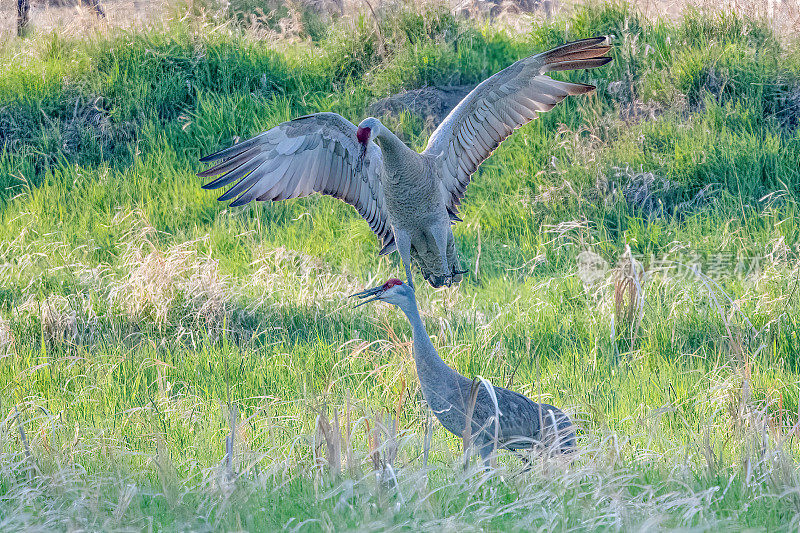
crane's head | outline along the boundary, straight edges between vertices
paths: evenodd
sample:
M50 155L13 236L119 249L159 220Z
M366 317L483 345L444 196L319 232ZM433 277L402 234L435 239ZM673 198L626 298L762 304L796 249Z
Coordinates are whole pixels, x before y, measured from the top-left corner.
M392 278L382 285L351 295L363 300L355 306L357 307L376 300L380 300L395 305L399 306L415 298L414 291L410 286L395 278Z
M373 117L365 118L359 125L356 134L358 142L365 146L369 140L375 138L379 133L382 125L378 119Z

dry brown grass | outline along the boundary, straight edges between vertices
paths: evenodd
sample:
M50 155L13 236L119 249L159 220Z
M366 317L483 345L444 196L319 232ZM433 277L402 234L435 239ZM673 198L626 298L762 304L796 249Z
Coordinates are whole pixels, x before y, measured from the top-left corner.
M630 246L626 245L625 251L620 257L614 275L614 313L617 335L628 340L629 345L633 347L644 310L644 289L645 273L642 265L632 255Z
M16 344L16 340L10 322L4 318L0 318L0 357L12 354Z
M47 32L58 31L67 35L79 35L98 32L102 33L112 29L134 29L165 23L172 17L169 3L156 0L152 1L142 0L102 0L101 4L107 13L106 19L99 19L88 7L80 5L51 5L47 1L32 2L30 14L31 24L35 31ZM16 36L16 0L1 0L0 5L0 39Z
M198 255L197 249L202 240L184 242L170 247L163 252L155 243L156 231L139 212L120 212L115 220L115 224L126 224L130 226L123 239L124 249L122 256L123 272L111 285L108 297L112 305L129 318L136 321L153 321L161 327L167 324L171 310L177 306L186 308L196 324L210 329L219 328L224 317L225 305L229 298L225 279L220 275L217 267L218 261Z
M107 19L100 19L87 7L66 2L50 2L44 1L32 2L31 23L35 30L44 32L59 31L69 35L78 35L115 29L133 29L165 24L198 9L193 3L179 0L106 0L101 3L107 15ZM687 10L696 9L707 12L733 11L754 18L765 19L777 34L792 40L800 28L800 2L792 0L627 0L648 19L664 18L674 21L680 19ZM478 20L485 20L518 32L525 32L538 21L565 12L570 13L578 6L595 3L597 0L445 0L445 4L455 13ZM374 13L397 10L399 6L409 5L418 10L431 3L439 3L435 0L320 0L295 0L287 3L289 14L279 22L277 31L271 30L255 14L250 20L253 36L262 39L284 39L295 40L302 29L301 10L309 8L335 16L353 18L360 13L370 16ZM1 0L0 5L0 38L14 36L16 31L16 0Z

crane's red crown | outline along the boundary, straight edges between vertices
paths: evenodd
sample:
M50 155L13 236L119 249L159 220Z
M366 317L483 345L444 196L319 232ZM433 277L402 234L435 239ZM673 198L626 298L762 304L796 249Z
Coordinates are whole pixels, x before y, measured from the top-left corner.
M364 144L368 141L371 131L371 129L367 127L363 128L358 128L356 134L357 139L360 143Z
M391 278L393 279L389 279L384 285L382 289L387 290L390 288L398 285L402 285L403 283L402 281L396 278Z

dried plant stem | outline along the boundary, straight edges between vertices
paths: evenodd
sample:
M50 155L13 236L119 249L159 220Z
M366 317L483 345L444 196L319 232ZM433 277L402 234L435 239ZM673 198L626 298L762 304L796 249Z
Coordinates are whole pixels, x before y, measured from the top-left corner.
M432 439L433 427L431 416L431 411L429 407L426 411L426 415L425 432L423 444L423 469L427 469L429 453Z
M351 434L352 430L351 413L352 409L351 400L351 394L348 388L346 395L345 429L345 434L344 436L345 442L346 464L351 476L355 476L355 466L353 458L353 452Z
M477 226L477 250L474 269L476 282L479 278L479 268L481 256L482 247L481 232L481 227L479 223Z
M14 405L15 416L14 414L17 423L21 441L26 458L29 464L28 474L31 478L31 473L40 474L40 471L36 462L31 452L18 407Z
M228 477L233 480L236 476L234 461L234 450L236 434L236 427L238 415L238 409L232 404L231 397L230 375L229 372L227 346L227 335L223 333L223 361L225 378L226 394L226 401L228 409L230 432L226 439L226 452L225 461ZM223 332L226 331L226 316L223 319Z
M342 438L338 418L338 412L334 408L332 421L328 420L326 405L323 405L317 418L316 444L314 449L319 450L324 442L328 466L332 474L337 475L341 472L341 442ZM322 463L318 455L317 462Z
M377 36L378 49L378 53L381 58L386 56L385 42L380 26L380 19L376 13L371 3L367 0L363 0L369 9L373 19Z
M472 381L467 409L465 426L463 434L463 448L464 454L463 465L465 471L468 466L471 453L472 439L472 424L474 411L479 390L479 382L477 378Z
M329 447L331 451L331 456L329 460L330 467L334 474L338 475L341 470L341 450L342 438L339 420L338 409L333 409L333 433Z
M225 443L226 447L225 463L227 474L230 479L234 479L236 476L234 461L234 448L236 433L236 428L238 416L238 410L237 406L228 404L229 412L229 418L230 432L226 437Z
M493 443L493 448L490 457L490 466L494 469L496 462L496 456L499 445L499 425L501 413L499 407L499 405L494 387L489 381L479 375L478 378L482 383L486 389L493 403L495 411Z

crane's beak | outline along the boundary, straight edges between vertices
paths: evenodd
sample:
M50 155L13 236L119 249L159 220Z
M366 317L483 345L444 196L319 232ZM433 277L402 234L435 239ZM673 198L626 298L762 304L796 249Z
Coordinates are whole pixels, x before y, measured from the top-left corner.
M367 142L361 144L360 151L356 163L356 167L363 175L364 169L364 164L365 158L367 151Z
M351 295L351 297L357 297L363 301L354 306L356 308L361 306L365 304L379 299L384 290L383 285L376 287Z

